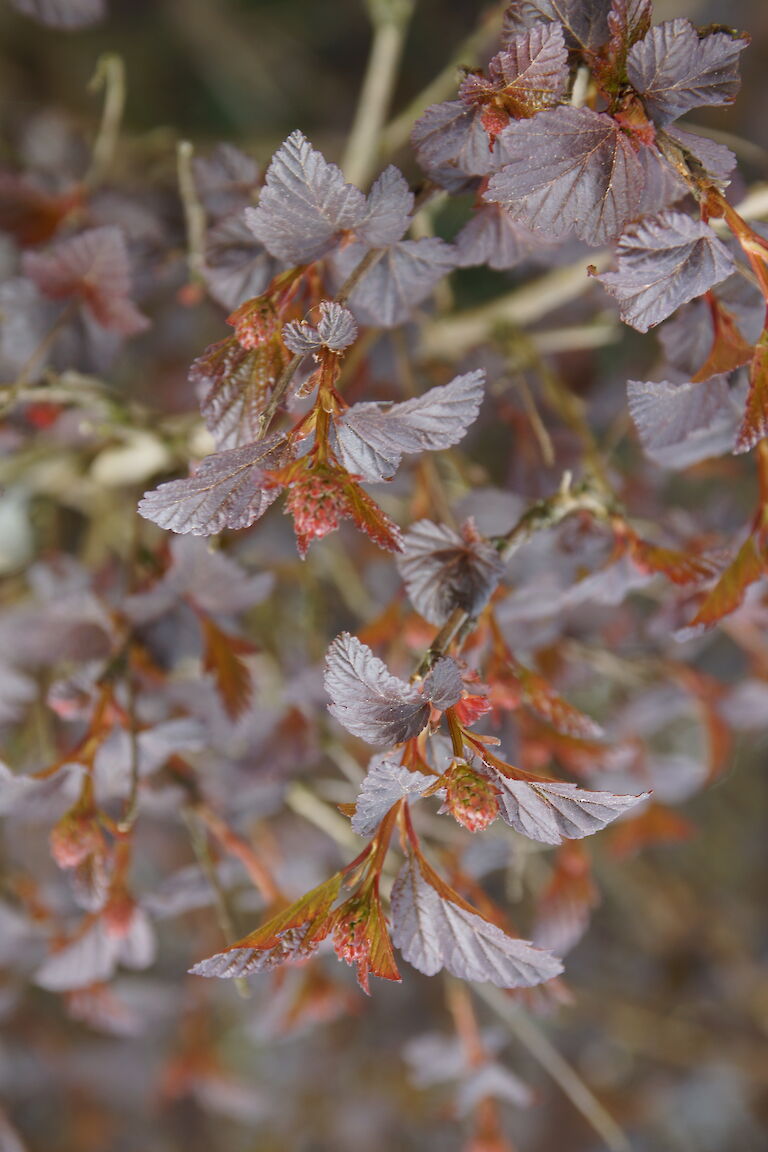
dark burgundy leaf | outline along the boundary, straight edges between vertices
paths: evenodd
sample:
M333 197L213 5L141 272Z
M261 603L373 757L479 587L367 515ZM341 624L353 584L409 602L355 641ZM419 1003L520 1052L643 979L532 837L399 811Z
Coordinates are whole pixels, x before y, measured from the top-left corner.
M461 191L474 176L484 175L494 169L495 163L488 135L483 125L481 110L468 107L461 99L430 106L416 123L411 134L411 141L421 166L434 182L452 191Z
M567 55L562 27L556 23L546 25L540 24L506 42L504 49L489 61L487 76L469 73L459 88L459 96L468 105L487 106L489 114L502 113L504 118L526 118L547 107L554 105L564 93L568 78Z
M732 102L739 90L738 57L748 43L748 39L724 32L712 32L702 36L688 20L680 18L656 26L639 42L632 46L627 59L627 70L630 83L641 96L651 118L662 125L701 105L718 105Z
M638 213L644 189L643 166L629 139L611 117L588 109L566 106L541 112L529 120L511 122L496 140L498 171L491 177L485 199L504 205L514 217L526 225L546 234L561 236L572 231L591 244L601 244L616 237Z
M449 657L442 657L434 665L424 680L423 689L424 694L436 708L442 711L452 706L461 698L464 688L461 672L455 661Z
M232 338L214 344L192 364L189 380L195 385L200 398L201 412L208 428L220 449L234 448L257 441L261 431L260 418L273 387L289 361L277 327L273 338L252 348L245 348Z
M556 781L531 781L511 779L496 772L491 772L491 779L499 791L499 802L502 819L517 831L533 840L552 845L559 844L565 839L579 839L599 831L623 813L649 797L650 793L635 795L616 795L612 793L588 791L573 784Z
M396 243L403 235L409 226L414 204L414 197L400 171L395 166L389 166L375 181L367 198L365 214L354 230L357 238L372 247L380 247Z
M216 221L240 211L250 202L259 182L259 169L255 160L232 144L220 143L208 154L193 157L193 168L197 192L208 214Z
M455 242L459 266L466 267L486 264L493 269L507 270L515 267L528 257L537 256L555 247L555 241L547 242L546 238L523 225L499 204L486 204L480 206L457 236Z
M593 49L604 44L608 37L608 15L610 8L610 0L512 0L505 12L501 43L506 43L510 36L541 21L559 21L568 33L571 42L579 47Z

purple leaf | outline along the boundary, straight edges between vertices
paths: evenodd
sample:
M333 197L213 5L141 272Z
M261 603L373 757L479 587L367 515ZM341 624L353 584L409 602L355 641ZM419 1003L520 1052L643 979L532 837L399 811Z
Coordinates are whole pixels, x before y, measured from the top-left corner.
M410 853L394 884L391 897L393 942L409 963L419 971L430 976L444 970L461 979L492 983L503 988L530 987L551 979L562 972L562 963L550 953L537 949L526 941L513 938L478 914L443 896L429 881L420 862Z
M412 771L402 765L397 757L390 752L372 757L357 800L351 823L354 831L363 838L372 836L383 818L397 801L408 795L421 795L436 782L436 777Z
M595 48L604 44L608 37L608 16L611 0L540 0L511 0L504 16L502 43L506 43L509 37L542 21L548 22L557 21L563 25L572 43L583 48Z
M85 231L71 238L59 242L44 252L26 252L23 258L23 271L45 295L56 300L78 299L86 315L102 328L127 336L143 331L149 323L130 300L130 270L127 250L121 229L114 226L104 226Z
M226 528L237 529L248 527L265 512L277 497L280 488L264 486L264 472L279 465L283 460L285 449L283 437L276 433L261 442L214 454L203 460L195 472L186 479L167 482L145 495L138 505L141 515L162 527L176 532L197 535L213 535Z
M52 27L64 29L74 29L84 27L103 19L105 12L105 0L11 0L12 5L20 12Z
M651 793L636 795L618 795L608 792L592 792L569 783L514 780L490 770L489 775L499 792L498 802L502 819L514 829L532 840L551 845L561 844L564 839L579 839L601 830L620 815L647 798Z
M420 397L384 408L380 404L369 402L354 405L343 413L335 423L336 442L335 449L339 462L351 473L371 482L390 478L397 469L403 454L417 453L426 450L442 450L459 442L477 416L483 395L484 371L477 370L455 378L449 384L433 388Z
M416 123L411 134L411 142L420 165L433 181L453 192L462 190L470 177L485 175L496 167L490 141L482 122L480 109L468 107L462 100L439 103L429 107Z
M450 657L442 657L434 665L424 680L423 689L424 694L436 708L442 711L454 705L461 697L464 689L464 685L460 669L454 660Z
M442 625L456 607L474 616L482 610L500 580L504 566L497 550L489 542L478 535L471 521L464 525L461 535L448 527L423 520L413 525L405 535L403 552L397 559L398 569L405 582L408 595L416 611L432 624Z
M735 263L730 253L708 224L693 219L681 212L667 210L654 217L646 218L630 227L622 236L617 247L617 271L604 274L597 278L618 301L622 320L642 332L664 320L682 304L700 296L735 271Z
M197 191L208 215L217 220L241 211L251 200L258 186L259 170L256 160L230 143L219 143L206 155L194 156L193 169Z
M50 991L65 991L107 981L113 974L119 963L133 969L147 968L152 964L155 954L155 936L149 920L143 911L136 909L133 914L128 934L120 936L109 934L101 918L71 942L50 955L39 968L35 976L35 984Z
M365 215L355 229L356 237L372 247L381 247L396 243L403 235L409 226L414 204L414 197L405 179L396 167L389 165L373 184L367 199Z
M274 575L268 571L250 576L233 557L219 550L212 549L208 543L194 536L174 536L170 542L171 564L161 581L148 592L129 596L124 604L132 620L144 622L166 611L183 599L189 599L205 613L227 615L243 611L261 602L269 595L274 583Z
M718 105L732 102L739 90L738 55L748 45L748 40L722 32L715 32L702 36L688 20L680 18L656 26L640 41L631 48L627 58L627 72L630 83L641 96L651 118L662 125L701 105Z
M556 241L547 242L545 238L521 224L500 204L485 204L480 206L455 238L459 267L485 265L498 270L512 269L528 257L538 255L543 251L555 247Z
M418 688L390 674L383 662L376 657L370 649L349 633L342 633L331 645L326 656L325 688L331 700L329 711L348 731L369 743L387 745L401 743L417 735L427 725L430 709L429 701Z
M658 466L681 469L709 458L732 451L741 418L740 396L732 395L725 377L717 376L702 382L643 382L631 380L627 384L629 411L646 455Z
M279 270L279 264L255 239L240 215L224 219L208 232L203 273L206 285L213 299L224 307L233 311L246 301L262 294Z
M356 285L349 297L349 306L360 323L381 327L395 327L409 320L414 309L430 295L438 282L456 266L456 254L453 248L438 238L424 238L416 240L406 240L385 248L382 256ZM370 246L359 242L345 246L334 256L333 267L336 284L340 285L356 267Z
M668 137L686 153L689 165L692 159L702 170L703 174L721 187L725 187L730 181L730 176L737 163L735 155L724 145L684 130L676 125L670 125L664 128L664 135Z
M352 230L366 218L366 199L357 188L345 183L340 169L327 161L314 149L300 131L294 131L275 154L267 171L266 181L257 207L245 209L246 221L253 234L273 256L294 266L319 259L335 246L343 233Z
M189 377L199 396L201 413L219 449L237 448L257 441L262 431L261 418L267 398L289 360L277 331L274 338L253 348L243 348L236 340L228 339L211 346L192 364Z
M319 306L320 318L317 327L305 321L291 321L283 328L283 340L287 347L296 354L301 355L311 354L325 347L332 352L341 353L357 339L357 327L352 313L345 307L333 301L322 301Z
M541 232L559 236L572 230L591 245L601 244L617 236L628 222L637 215L644 187L643 167L629 139L610 116L587 109L565 106L540 112L530 120L511 122L497 139L499 169L491 178L484 199L503 204L517 220Z
M568 78L568 57L561 25L554 23L546 25L540 24L521 34L510 38L502 51L492 58L487 67L487 77L473 73L468 74L459 89L459 96L467 104L493 104L497 109L500 102L503 112L516 118L528 117L544 108L556 104L565 91Z

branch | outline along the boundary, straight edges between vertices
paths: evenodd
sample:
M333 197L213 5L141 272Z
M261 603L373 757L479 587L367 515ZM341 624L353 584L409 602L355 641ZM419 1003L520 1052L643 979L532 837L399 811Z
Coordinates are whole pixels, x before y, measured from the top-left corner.
M428 323L422 331L419 352L422 359L446 359L459 356L472 347L486 340L495 327L511 325L521 327L539 320L551 312L582 295L592 284L583 258L572 264L546 273L537 280L479 307ZM590 256L590 263L599 271L606 269L611 261L611 253L603 250ZM601 343L605 333L595 339Z
M441 102L454 94L457 84L457 71L462 64L473 63L489 51L497 39L502 15L508 5L506 0L494 6L481 21L477 29L470 34L458 48L447 65L430 84L426 86L384 130L382 135L381 150L383 158L391 155L407 142L415 120L432 104Z
M563 1058L540 1027L499 989L487 985L472 983L473 990L509 1028L548 1073L604 1142L610 1152L632 1152L631 1146L624 1132L571 1066Z
M381 141L381 134L391 99L408 26L416 0L367 0L373 27L373 42L358 106L341 166L348 181L362 188L368 184L376 165Z
M88 91L97 92L103 88L105 92L101 121L94 145L89 169L85 177L85 185L92 188L99 185L107 176L115 155L125 106L126 94L125 68L122 58L115 54L109 53L99 57L96 70L88 85Z

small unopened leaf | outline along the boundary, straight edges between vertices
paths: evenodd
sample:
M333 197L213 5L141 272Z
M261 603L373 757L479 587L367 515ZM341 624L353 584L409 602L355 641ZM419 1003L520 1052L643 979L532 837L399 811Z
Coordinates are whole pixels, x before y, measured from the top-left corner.
M394 474L403 455L429 450L442 450L459 442L476 418L483 398L484 371L478 370L455 378L449 384L433 388L420 397L387 407L371 402L358 404L345 411L335 422L335 449L339 462L351 473L369 481L388 479Z
M732 151L722 144L684 130L676 125L667 125L664 130L664 135L671 140L682 150L688 166L697 174L697 169L720 187L726 187L730 181L730 176L737 163L736 158Z
M289 264L298 265L319 259L335 246L344 233L352 230L365 218L366 204L363 192L346 183L339 168L327 162L299 131L294 131L275 154L267 171L266 181L257 207L245 209L246 221L253 234L272 255Z
M405 582L408 595L416 611L431 623L441 625L456 607L474 616L482 610L499 582L504 566L497 549L477 533L471 520L463 526L461 534L446 526L423 520L413 525L405 535L403 553L397 560L399 571Z
M639 42L632 47L627 57L627 71L630 83L642 97L648 113L659 125L674 120L693 108L703 105L718 105L732 102L739 90L738 56L748 44L748 39L718 31L702 35L688 20L680 18L657 25Z
M388 753L375 756L371 759L356 802L351 824L357 834L364 837L372 836L383 818L397 801L408 795L420 795L435 784L436 777L412 771L401 764L397 756Z
M405 741L417 735L426 726L430 709L429 702L418 688L390 674L383 662L355 637L343 632L331 645L326 656L325 687L331 701L329 711L349 732L373 744L391 745Z
M283 338L286 345L295 354L304 355L316 352L322 348L338 353L342 352L357 339L357 327L353 316L347 308L333 301L322 301L319 306L320 318L316 326L305 321L293 321L288 323L283 330Z
M572 231L590 244L601 244L618 236L628 222L637 215L642 199L645 180L643 167L629 139L610 116L581 107L564 106L540 112L530 120L512 121L496 140L498 169L490 179L485 199L505 206L510 213L524 224L545 234L560 236Z
M646 218L628 228L621 237L617 249L617 271L602 274L598 279L618 301L622 319L642 332L664 320L681 305L701 295L728 277L735 269L735 263L727 248L707 224L676 211L667 210L652 218Z
M105 226L85 231L69 239L58 242L45 252L26 252L23 259L23 270L45 296L58 300L77 299L98 325L127 337L142 331L148 326L148 321L130 300L130 270L127 250L121 229L114 226Z
M544 982L558 975L563 970L560 961L550 953L537 949L527 942L512 937L474 911L435 874L426 862L410 853L392 888L392 939L407 961L420 972L430 976L444 970L460 979L492 983L502 988L530 987Z
M266 511L279 494L279 486L265 486L264 471L279 465L284 454L283 438L277 434L257 443L215 454L206 458L189 478L161 484L155 491L146 493L138 505L141 515L162 527L176 532L197 535L213 535L226 528L237 529L248 527Z
M608 792L593 792L569 783L560 782L515 780L494 771L490 775L500 794L499 801L502 819L517 831L531 839L546 844L559 844L565 839L579 839L601 830L619 816L647 798L649 793L637 795L618 795Z

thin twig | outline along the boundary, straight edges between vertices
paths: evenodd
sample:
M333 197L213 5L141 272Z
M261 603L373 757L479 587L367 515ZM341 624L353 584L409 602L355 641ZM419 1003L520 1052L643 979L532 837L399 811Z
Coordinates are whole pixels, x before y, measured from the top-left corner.
M93 148L90 166L85 177L85 182L88 187L93 188L101 184L108 174L116 154L125 105L126 93L125 66L122 58L115 54L109 53L101 56L98 60L96 70L88 85L88 90L95 93L104 88L104 100L99 128Z
M572 1103L603 1141L610 1152L633 1152L629 1140L621 1128L571 1066L563 1058L541 1028L499 989L483 984L472 983L474 992L502 1020L558 1085Z
M560 487L554 495L531 506L508 532L493 541L503 561L507 562L513 554L538 532L555 526L575 512L586 511L598 517L606 517L618 511L612 506L608 506L606 495L595 490L589 482L583 482L577 487L572 486L570 472L565 472ZM439 630L417 667L414 677L423 677L438 659L445 654L454 641L463 641L474 626L473 616L458 606Z
M470 348L486 340L495 327L511 325L521 327L539 320L563 305L576 299L589 289L592 283L583 258L573 264L552 270L534 281L484 305L433 321L425 326L421 334L419 350L422 358L451 359L462 354ZM611 257L610 252L600 251L590 255L589 263L599 272L608 267Z
M199 817L193 809L185 809L184 816L189 832L192 846L198 864L208 881L214 894L216 914L225 944L232 945L238 937L233 915L230 910L226 893L223 888L215 865L211 857L206 830L198 821ZM245 999L250 998L250 990L244 977L236 977L235 982L239 995Z
M373 28L373 41L359 102L342 163L342 168L348 181L360 187L367 185L375 169L381 140L381 133L390 104L408 26L416 0L367 0Z
M202 284L205 261L206 219L204 209L198 195L192 163L194 152L193 144L188 141L179 141L177 147L177 176L180 195L184 211L187 241L187 260L191 282Z

